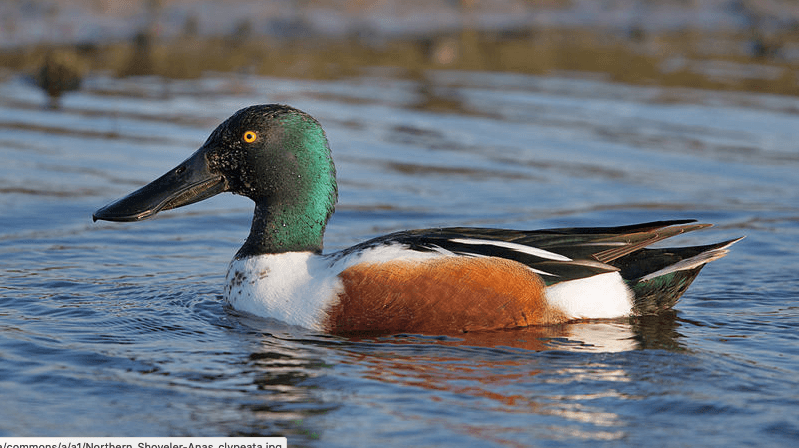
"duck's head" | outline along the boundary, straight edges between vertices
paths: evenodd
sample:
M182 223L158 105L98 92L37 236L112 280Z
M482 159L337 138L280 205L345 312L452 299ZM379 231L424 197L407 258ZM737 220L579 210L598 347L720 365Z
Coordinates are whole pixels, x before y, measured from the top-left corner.
M324 228L333 211L337 197L334 165L326 136L320 124L310 115L288 106L271 104L252 106L240 110L216 128L202 146L191 156L178 166L144 187L96 211L93 220L136 221L149 218L160 212L197 202L226 191L250 197L256 204L251 233L237 257L293 251L321 251Z

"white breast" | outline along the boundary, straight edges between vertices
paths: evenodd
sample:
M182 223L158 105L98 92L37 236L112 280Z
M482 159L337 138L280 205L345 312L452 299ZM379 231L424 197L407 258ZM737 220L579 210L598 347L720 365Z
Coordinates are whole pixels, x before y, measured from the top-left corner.
M233 260L229 266L224 294L226 300L235 309L263 317L271 317L287 323L322 331L321 323L324 318L324 311L332 304L342 287L336 272L330 273L330 261L322 256L308 252L293 252L280 254L264 255Z

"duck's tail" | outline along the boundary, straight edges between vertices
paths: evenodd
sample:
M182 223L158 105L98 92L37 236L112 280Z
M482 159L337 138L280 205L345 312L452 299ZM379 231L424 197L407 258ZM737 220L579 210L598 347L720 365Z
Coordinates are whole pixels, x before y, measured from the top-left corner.
M620 273L634 292L634 310L636 314L652 314L673 307L695 278L706 263L723 257L729 252L728 247L744 238L741 237L719 243L701 246L657 249L643 249L614 260L611 264L620 269Z

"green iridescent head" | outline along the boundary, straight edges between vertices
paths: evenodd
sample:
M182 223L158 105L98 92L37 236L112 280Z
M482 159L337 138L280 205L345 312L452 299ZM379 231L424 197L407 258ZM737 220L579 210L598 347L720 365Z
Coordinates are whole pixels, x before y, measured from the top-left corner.
M248 107L240 110L216 128L198 151L177 167L141 189L97 211L93 218L116 221L131 221L145 219L159 212L199 201L225 191L250 197L256 204L251 233L237 256L296 251L321 251L325 226L334 209L337 197L335 169L326 136L320 124L310 115L288 106L271 104Z

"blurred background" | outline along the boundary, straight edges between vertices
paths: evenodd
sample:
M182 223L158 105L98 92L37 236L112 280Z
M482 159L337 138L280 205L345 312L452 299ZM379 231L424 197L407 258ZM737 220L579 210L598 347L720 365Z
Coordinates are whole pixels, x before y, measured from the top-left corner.
M209 71L324 79L358 75L366 67L391 67L401 76L417 78L427 69L487 70L542 75L579 75L634 84L694 87L788 94L799 94L799 80L794 72L799 55L799 4L788 0L383 0L278 0L269 2L240 0L5 0L0 6L0 66L7 72L26 72L52 95L75 88L79 78L98 71L116 76L155 75L173 78L196 78Z

